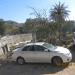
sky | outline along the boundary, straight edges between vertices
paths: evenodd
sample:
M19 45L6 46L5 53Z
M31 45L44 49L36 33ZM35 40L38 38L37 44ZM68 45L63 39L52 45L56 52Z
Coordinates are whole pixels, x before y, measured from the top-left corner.
M66 9L70 10L69 16L68 19L71 20L75 20L75 0L5 0L0 0L0 19L9 20L11 20L21 23L25 22L27 18L34 18L34 16L30 14L34 12L33 11L30 7L32 7L39 11L39 10L43 10L44 8L47 12L48 17L49 15L49 11L53 6L55 3L59 3L59 1L62 3L65 3L65 6L69 7Z

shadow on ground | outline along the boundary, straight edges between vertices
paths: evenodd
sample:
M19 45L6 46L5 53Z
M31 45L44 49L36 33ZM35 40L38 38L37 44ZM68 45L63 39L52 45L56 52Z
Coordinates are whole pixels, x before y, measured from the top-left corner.
M49 74L53 74L58 72L64 69L66 67L60 67L54 66L50 64L30 64L30 63L23 65L19 65L12 63L8 63L10 64L7 64L4 66L0 68L0 75L40 75Z

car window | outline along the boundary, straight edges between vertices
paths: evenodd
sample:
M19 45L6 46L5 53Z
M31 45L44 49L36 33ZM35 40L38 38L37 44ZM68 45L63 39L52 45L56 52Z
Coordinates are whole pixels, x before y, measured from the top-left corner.
M23 48L22 51L29 51L31 46L27 46Z
M27 46L23 48L22 51L34 51L34 46Z
M46 48L42 46L36 45L34 47L35 52L36 51L44 51Z
M42 45L49 49L56 49L58 47L48 43L46 43Z

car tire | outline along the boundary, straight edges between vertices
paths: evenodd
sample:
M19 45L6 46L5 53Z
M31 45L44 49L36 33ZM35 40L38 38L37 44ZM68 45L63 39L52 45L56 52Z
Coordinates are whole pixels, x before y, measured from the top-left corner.
M17 58L17 62L19 65L23 65L25 62L24 58L23 57L19 57Z
M52 64L58 66L62 66L63 62L61 58L57 56L55 57L53 57L52 60Z

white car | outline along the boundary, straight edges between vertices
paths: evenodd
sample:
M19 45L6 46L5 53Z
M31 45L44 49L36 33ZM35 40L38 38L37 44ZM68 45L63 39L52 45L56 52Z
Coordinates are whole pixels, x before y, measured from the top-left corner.
M38 43L33 43L25 44L23 47L15 49L11 57L13 59L11 60L17 61L18 64L24 64L26 62L34 62L37 63L35 62L46 63L52 63L56 65L59 65L63 63L69 63L72 59L72 55L68 49L66 48L61 47L59 46L55 46L51 44L43 42L36 42Z

